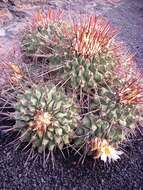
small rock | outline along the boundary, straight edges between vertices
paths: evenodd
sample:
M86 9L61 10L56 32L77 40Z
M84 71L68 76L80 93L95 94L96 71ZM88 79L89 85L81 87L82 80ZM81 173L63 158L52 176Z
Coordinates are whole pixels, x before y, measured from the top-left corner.
M0 37L2 37L6 36L6 33L4 29L0 29Z

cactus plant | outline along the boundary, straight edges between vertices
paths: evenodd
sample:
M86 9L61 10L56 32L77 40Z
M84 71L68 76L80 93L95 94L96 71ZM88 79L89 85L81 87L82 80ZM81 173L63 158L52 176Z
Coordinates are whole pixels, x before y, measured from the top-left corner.
M47 43L44 41L44 37L45 35L49 37L49 35L51 32L51 25L55 24L55 23L59 17L57 16L56 15L54 11L49 10L47 15L41 10L39 10L39 11L35 13L29 25L28 26L27 30L28 30L26 35L24 35L22 39L23 47L24 52L29 53L27 54L36 53L36 52L39 48L41 52L42 51L44 50L43 47L46 48L44 43ZM46 40L50 40L52 39L48 39Z
M15 106L15 110L16 129L21 131L21 135L20 139L23 141L27 141L31 143L33 148L38 148L38 151L43 152L46 148L50 151L52 151L57 147L62 149L64 145L69 144L73 134L74 130L77 126L78 115L77 110L74 103L72 99L68 98L59 90L55 86L49 85L50 86L33 85L31 88L27 89L17 95L17 102Z
M66 79L70 78L70 83L73 88L77 88L77 89L81 88L85 91L88 91L96 86L96 84L100 82L104 79L108 77L111 77L111 72L116 64L117 62L118 61L114 58L113 49L118 48L116 43L114 42L114 38L117 32L107 21L107 20L101 17L97 17L91 16L84 22L79 25L75 25L73 28L73 34L72 45L71 50L73 54L72 60L68 63L65 66L65 70L64 74Z
M22 47L24 54L28 55L29 56L37 53L37 57L41 57L47 59L50 57L54 58L59 56L57 55L60 54L60 56L64 56L64 49L67 48L66 44L67 44L65 36L69 33L67 25L62 19L63 15L63 11L58 11L51 9L49 9L46 14L43 10L41 10L37 11L33 16L29 23L27 27L27 31L22 37Z

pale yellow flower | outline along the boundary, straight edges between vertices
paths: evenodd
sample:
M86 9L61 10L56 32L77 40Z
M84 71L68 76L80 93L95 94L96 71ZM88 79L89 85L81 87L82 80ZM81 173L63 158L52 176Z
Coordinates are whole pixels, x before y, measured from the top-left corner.
M97 139L92 140L91 145L91 152L92 152L95 159L99 158L105 162L110 161L108 162L114 161L118 161L116 160L120 159L120 155L124 152L116 150L114 146L109 144L109 142L105 139L95 138Z
M118 161L116 160L120 159L120 155L122 154L122 151L119 151L115 149L111 144L110 146L106 140L103 140L102 144L101 142L100 152L100 156L101 160L103 160L105 162L110 161L108 162L114 161Z

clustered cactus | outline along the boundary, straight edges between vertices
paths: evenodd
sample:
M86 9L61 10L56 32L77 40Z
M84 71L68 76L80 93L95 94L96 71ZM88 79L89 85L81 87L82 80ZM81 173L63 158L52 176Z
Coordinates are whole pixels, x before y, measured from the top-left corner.
M139 90L134 81L132 84L130 82L128 86L125 86L121 89L115 89L119 86L116 83L114 88L104 87L100 86L93 98L90 105L93 110L95 110L93 114L89 114L84 117L82 121L82 126L76 129L76 133L77 137L75 141L76 144L81 146L87 143L86 149L87 153L92 154L95 158L101 157L105 162L108 157L111 161L110 155L106 157L102 158L101 150L102 148L102 142L104 142L103 144L109 145L117 149L121 143L132 133L133 133L136 127L137 127L137 123L141 123L142 117L140 114L140 109L136 106L137 101L142 97ZM113 159L118 158L120 157L113 157ZM115 153L117 153L118 156L118 152Z
M43 78L43 84L40 77L38 83L33 80L31 85L26 85L20 88L16 97L15 116L16 123L15 128L21 132L21 140L30 142L33 148L37 148L40 153L46 150L53 151L56 147L62 149L64 145L69 145L72 141L72 147L83 152L83 155L91 155L95 159L99 158L105 162L115 161L119 159L122 152L120 148L120 144L125 142L128 136L133 133L138 125L142 123L142 110L141 106L143 102L143 91L142 80L139 73L134 67L134 61L132 55L128 55L121 43L115 40L117 30L111 26L105 18L98 16L91 16L86 18L79 23L69 22L64 17L63 12L52 10L48 10L47 14L41 11L37 12L32 19L31 24L22 38L22 48L23 52L26 56L30 55L47 59L44 69L44 77L51 72L57 80L53 82L49 81L49 78ZM37 66L33 60L32 64L36 72Z

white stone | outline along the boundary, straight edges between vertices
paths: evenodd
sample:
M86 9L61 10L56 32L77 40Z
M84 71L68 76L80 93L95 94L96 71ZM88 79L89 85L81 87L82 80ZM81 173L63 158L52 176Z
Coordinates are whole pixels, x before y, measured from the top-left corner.
M2 27L0 30L0 37L2 37L6 36L6 33L4 29Z

